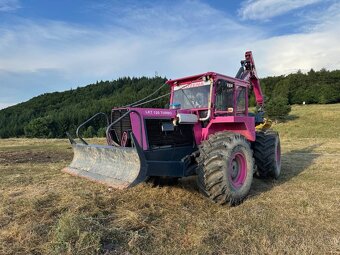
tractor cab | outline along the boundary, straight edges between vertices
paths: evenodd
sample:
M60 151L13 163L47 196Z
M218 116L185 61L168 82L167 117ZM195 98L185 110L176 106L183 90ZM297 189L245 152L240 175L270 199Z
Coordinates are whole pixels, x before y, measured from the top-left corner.
M170 80L167 82L171 87L171 94L170 105L172 108L190 110L199 116L200 120L207 120L211 117L220 116L246 116L248 113L248 88L251 84L249 82L212 72L202 74L175 80Z

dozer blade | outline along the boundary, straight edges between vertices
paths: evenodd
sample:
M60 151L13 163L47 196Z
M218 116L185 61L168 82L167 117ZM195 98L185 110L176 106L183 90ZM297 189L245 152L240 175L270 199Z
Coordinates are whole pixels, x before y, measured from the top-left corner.
M146 179L146 172L147 168L143 153L138 145L134 148L97 145L92 145L78 144L74 143L72 145L74 153L74 158L70 165L62 170L62 171L72 175L81 177L119 189L123 189L131 187L138 184Z

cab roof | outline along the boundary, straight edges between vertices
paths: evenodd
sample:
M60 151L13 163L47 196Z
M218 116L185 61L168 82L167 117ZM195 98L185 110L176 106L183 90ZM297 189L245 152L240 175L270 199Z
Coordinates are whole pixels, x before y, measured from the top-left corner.
M181 84L190 82L194 81L198 81L202 80L203 77L207 76L211 77L215 80L220 79L225 79L238 85L243 85L243 86L247 85L248 87L249 83L250 82L243 80L239 79L214 72L208 72L204 73L191 76L184 77L172 80L170 79L165 83L171 86L174 86L178 84Z

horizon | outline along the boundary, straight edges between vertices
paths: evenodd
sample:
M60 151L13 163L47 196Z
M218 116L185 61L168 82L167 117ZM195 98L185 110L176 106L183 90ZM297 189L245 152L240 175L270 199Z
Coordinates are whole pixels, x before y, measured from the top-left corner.
M19 104L24 103L33 99L37 97L47 95L45 94L61 93L76 90L79 88L84 88L88 86L95 85L102 82L112 82L122 78L127 78L134 79L134 78L138 79L143 78L143 77L152 79L153 78L157 78L157 77L166 79L170 80L172 79L169 79L165 76L160 76L156 74L153 76L143 76L145 75L137 76L127 76L117 77L116 79L106 80L97 80L97 81L82 85L81 86L73 87L60 91L56 91L44 92L40 94L32 96L32 97L25 101L19 102L15 104L8 106L4 108L0 108L0 111L9 107L18 105ZM259 77L259 79L264 79L274 77L284 76L285 77L291 74L296 74L300 72L305 75L309 75L307 74L312 70L315 72L321 72L323 69L327 72L340 71L340 69L328 70L324 68L319 69L321 70L315 70L314 68L310 68L312 69L304 71L300 70L300 69L293 73L287 74L276 75L263 77ZM176 78L184 78L184 76L182 77L173 77Z
M0 0L0 90L0 109L23 102L45 93L58 92L93 84L97 81L114 80L125 76L138 77L143 76L150 77L157 76L173 78L212 71L232 76L238 71L240 60L244 58L244 51L252 49L259 77L286 75L300 70L305 73L312 69L317 71L323 68L330 71L340 69L340 62L337 57L340 53L340 47L336 46L340 38L340 3L335 0L289 0L250 0L225 2L220 0L212 1L135 1L131 0L123 3L116 1L60 1L56 2L5 0Z

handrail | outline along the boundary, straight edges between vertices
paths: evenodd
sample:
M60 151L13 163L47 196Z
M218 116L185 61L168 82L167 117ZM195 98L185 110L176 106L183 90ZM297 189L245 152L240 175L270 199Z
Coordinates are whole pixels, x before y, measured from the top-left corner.
M142 122L142 118L139 112L135 110L131 109L128 109L126 113L125 113L117 119L114 121L109 125L108 126L106 130L106 136L108 144L112 143L115 146L122 146L116 143L116 142L112 140L109 132L112 126L120 121L129 114L132 113L132 112L137 114L139 118L140 122L140 133L142 148L143 146L143 133L142 128L143 124ZM107 139L110 138L110 141Z
M107 126L106 131L106 136L108 144L111 143L113 143L114 146L121 146L115 142L111 137L109 132L112 126L117 123L125 117L130 113L130 110L129 110L117 119ZM110 138L110 141L107 139Z
M106 118L107 125L109 125L109 119L107 114L103 112L98 112L81 124L79 125L76 131L76 134L79 139L86 145L88 145L88 143L82 138L83 137L79 135L79 131L81 127L82 127L86 124L92 120L96 117L100 115L104 115Z

